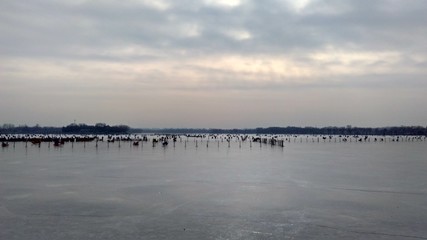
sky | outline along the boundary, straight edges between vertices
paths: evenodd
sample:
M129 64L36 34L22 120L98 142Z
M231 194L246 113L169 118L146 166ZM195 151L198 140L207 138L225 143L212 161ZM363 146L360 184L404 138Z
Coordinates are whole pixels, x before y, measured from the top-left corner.
M6 123L49 126L64 126L74 122L92 124L101 122L113 125L124 124L134 127L246 128L276 126L344 126L348 125L373 127L409 125L427 126L427 1L423 0L209 0L20 0L0 0L0 124Z

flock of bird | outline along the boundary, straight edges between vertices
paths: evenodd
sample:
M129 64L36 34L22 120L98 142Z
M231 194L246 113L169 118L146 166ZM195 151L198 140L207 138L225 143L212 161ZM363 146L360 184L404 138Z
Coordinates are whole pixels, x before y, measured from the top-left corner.
M9 134L7 135L0 135L0 139L2 148L8 147L10 143L23 142L27 145L29 143L40 146L43 143L53 144L56 147L60 147L66 143L89 142L96 142L97 147L99 142L105 142L110 143L119 142L119 147L121 142L130 142L134 146L139 146L140 142L151 142L154 148L158 143L165 147L172 141L174 145L176 141L185 142L185 143L192 140L196 143L205 141L207 144L211 141L218 142L233 142L231 141L239 142L239 146L242 142L261 143L273 145L277 145L284 147L285 142L363 142L404 142L425 141L427 136L363 136L355 135L351 136L345 135L257 135L235 134L183 134L179 135L171 134L162 134L164 135L153 134L143 135L139 134L117 135L28 135L17 135Z

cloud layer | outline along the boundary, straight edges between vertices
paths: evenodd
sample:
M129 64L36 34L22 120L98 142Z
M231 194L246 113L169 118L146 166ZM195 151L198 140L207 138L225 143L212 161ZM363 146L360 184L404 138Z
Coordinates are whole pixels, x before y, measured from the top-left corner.
M0 93L2 97L0 122L7 122L49 125L62 125L73 121L121 123L144 127L248 127L278 125L357 125L378 126L407 124L426 125L427 113L421 113L418 109L427 103L427 47L426 43L427 3L423 0L375 0L368 3L354 0L302 0L298 1L282 0L253 1L249 0L216 0L194 1L143 0L63 1L43 0L21 1L4 0L0 4Z

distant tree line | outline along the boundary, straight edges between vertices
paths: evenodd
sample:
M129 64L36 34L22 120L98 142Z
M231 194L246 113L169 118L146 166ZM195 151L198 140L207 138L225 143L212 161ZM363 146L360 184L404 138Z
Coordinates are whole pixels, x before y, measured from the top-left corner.
M0 134L58 134L62 133L61 128L55 127L42 127L38 125L32 126L32 127L25 125L15 126L12 124L3 124L0 128Z
M423 135L427 136L427 127L415 126L402 126L398 127L367 128L357 127L325 127L321 128L313 127L272 127L264 128L242 129L207 129L203 128L195 129L188 128L178 129L173 128L161 129L132 129L132 132L168 134L193 134L197 133L204 134L304 134L327 135Z
M327 135L422 135L427 136L427 127L417 126L384 127L376 128L352 127L351 126L343 127L324 127L320 128L316 127L274 127L262 128L240 129L218 129L196 128L131 128L125 125L110 126L104 123L98 123L94 125L78 124L72 124L62 127L42 127L38 125L31 127L25 125L19 126L15 126L12 124L6 124L0 125L0 134L118 134L141 133L176 134L304 134Z
M94 125L78 124L71 124L67 126L63 127L41 127L38 125L31 127L25 125L19 126L15 126L12 124L3 124L0 128L0 134L126 134L130 132L130 127L124 125L110 126L104 123L98 123Z
M62 128L62 133L67 134L124 134L129 133L130 128L128 126L124 125L110 126L104 123L98 123L93 126L84 124L71 124Z
M199 128L135 128L131 129L132 134L133 133L149 133L168 134L207 134L211 133L211 129Z

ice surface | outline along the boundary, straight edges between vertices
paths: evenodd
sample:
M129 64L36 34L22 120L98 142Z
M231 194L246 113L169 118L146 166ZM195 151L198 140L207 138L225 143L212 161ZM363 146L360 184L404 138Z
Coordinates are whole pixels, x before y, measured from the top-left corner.
M20 239L207 239L427 239L427 142L347 143L287 143L284 148L266 145L232 142L229 147L227 142L211 142L207 145L199 141L197 149L194 141L178 142L174 145L152 147L150 143L135 147L128 143L112 143L100 142L96 149L95 143L67 143L58 149L43 142L40 147L22 143L0 149L0 239L9 240Z

